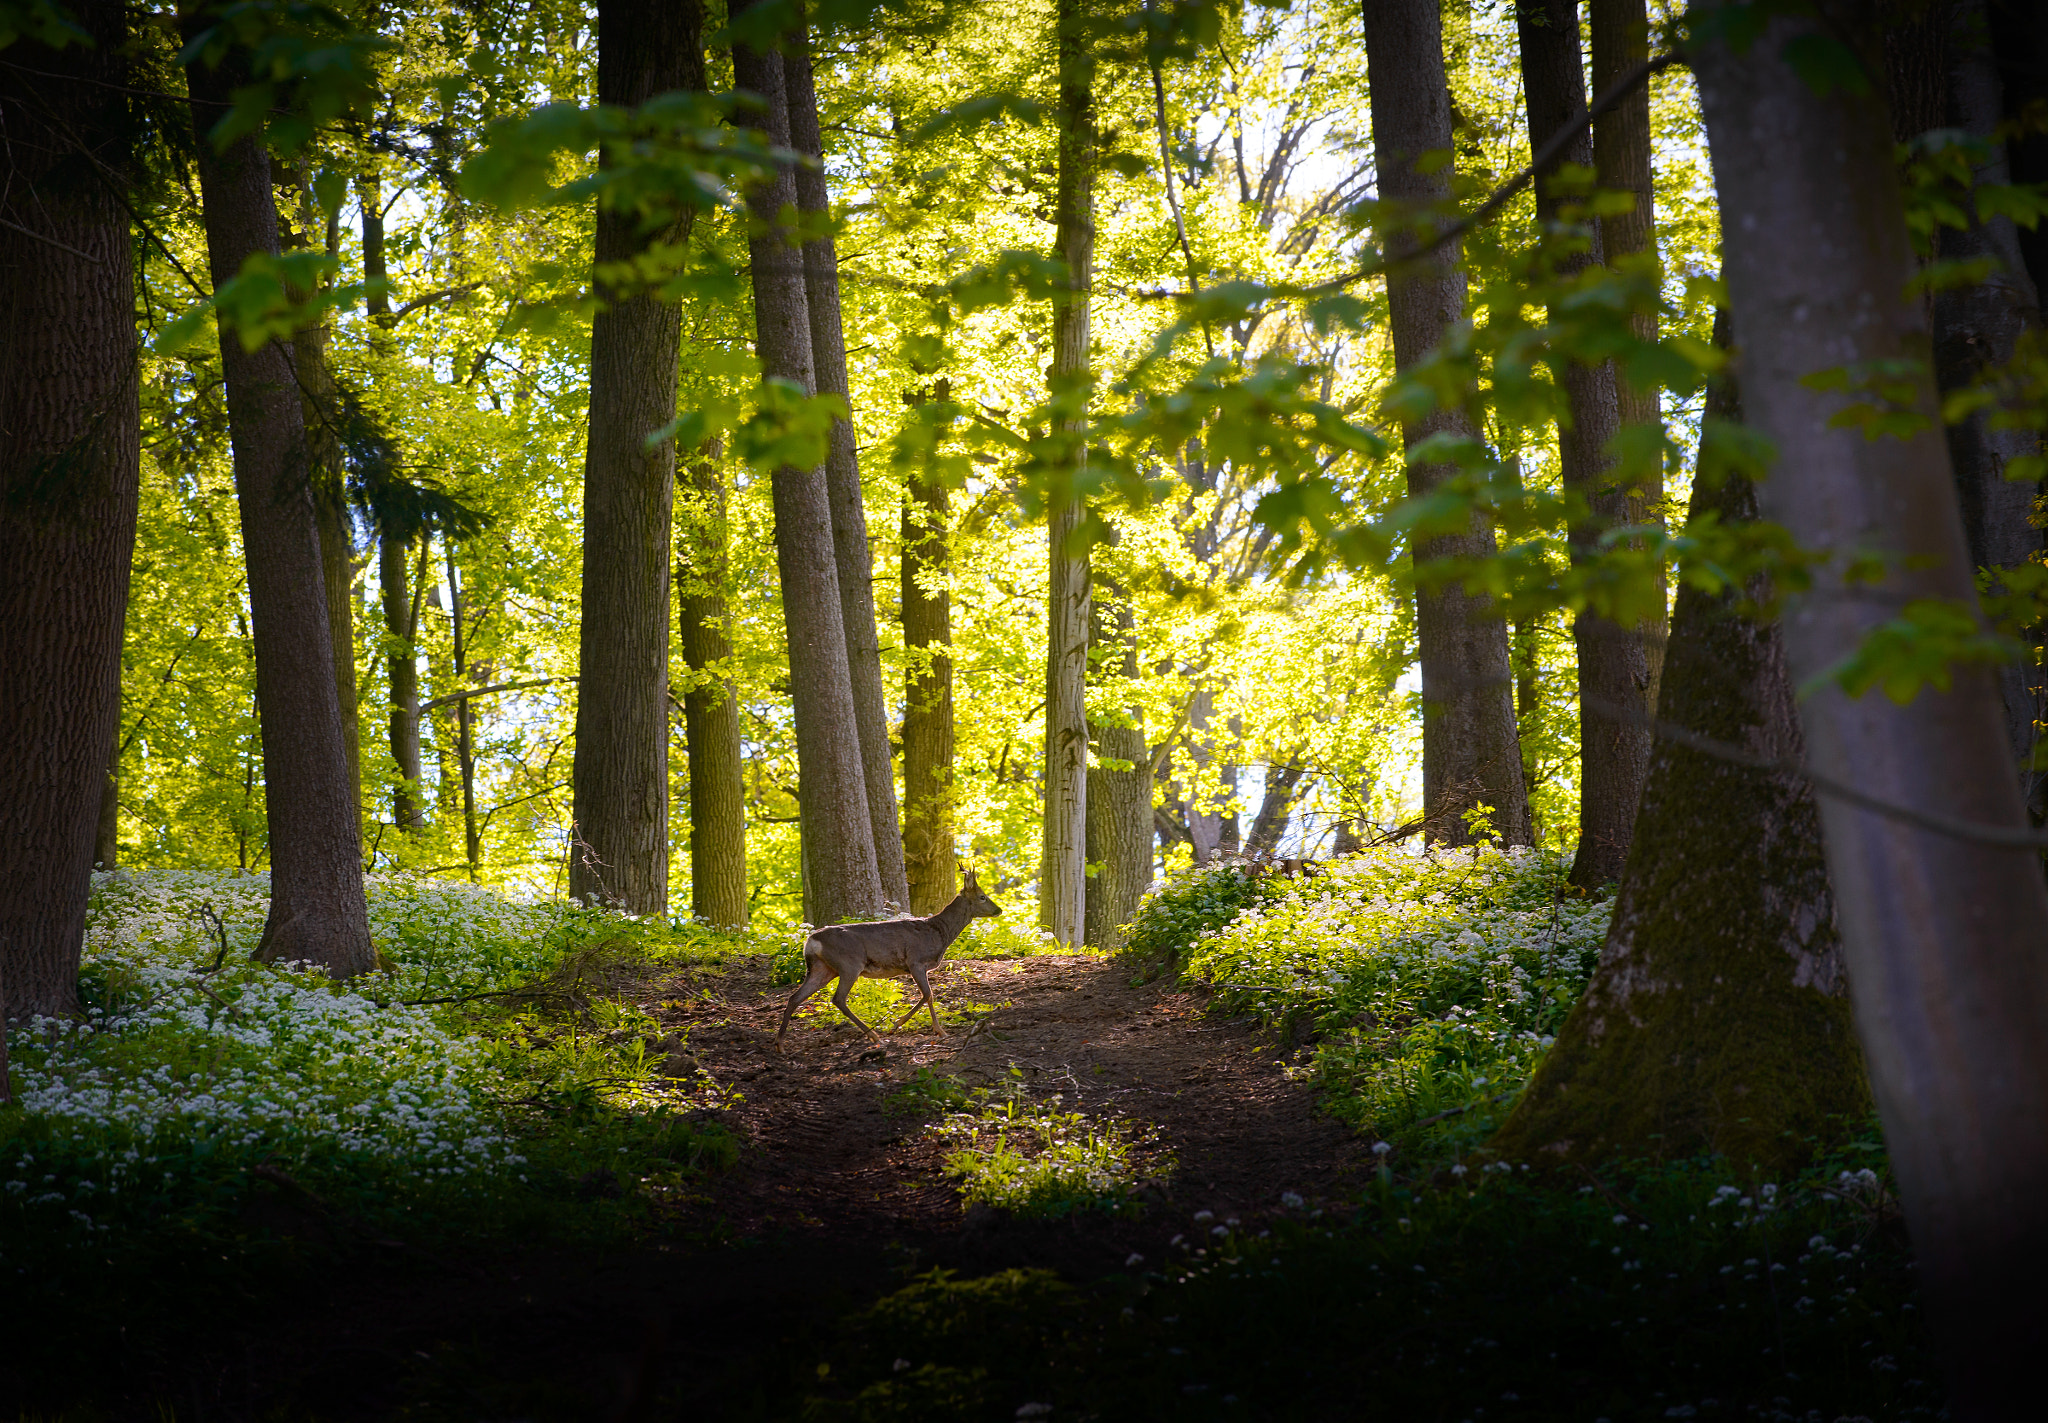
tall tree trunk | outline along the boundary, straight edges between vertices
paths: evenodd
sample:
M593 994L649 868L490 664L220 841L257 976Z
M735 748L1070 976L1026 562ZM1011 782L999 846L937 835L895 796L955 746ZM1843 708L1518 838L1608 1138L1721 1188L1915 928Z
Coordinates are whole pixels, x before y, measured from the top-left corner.
M1631 212L1603 217L1599 223L1602 259L1613 266L1639 260L1657 268L1654 173L1648 85L1638 85L1618 104L1595 121L1593 128L1593 163L1599 188L1631 193L1636 201ZM1646 0L1588 0L1590 85L1594 94L1604 93L1650 56ZM1660 458L1620 470L1627 483L1627 523L1662 525L1663 472ZM1646 712L1655 707L1669 629L1667 574L1659 570L1657 610L1640 626L1649 679L1640 703ZM1661 427L1661 395L1656 387L1639 388L1615 374L1617 425ZM1636 336L1648 341L1657 335L1657 320L1653 313L1637 313L1632 319Z
M1040 922L1060 944L1079 945L1085 938L1087 748L1085 691L1090 613L1090 569L1087 551L1073 548L1083 509L1073 484L1085 459L1086 418L1072 409L1058 420L1054 439L1061 468L1049 501L1048 538L1049 564ZM1090 383L1090 309L1094 264L1094 168L1096 161L1094 59L1086 26L1089 0L1059 0L1057 11L1059 126L1055 255L1066 267L1066 292L1055 304L1050 385L1055 401L1084 401Z
M831 511L824 471L783 466L774 471L771 484L799 766L799 796L807 894L813 922L825 924L881 913L883 899L866 799L863 761L853 700L836 570ZM780 216L795 205L794 179L786 166L748 191L749 249L755 303L756 347L765 379L788 381L806 396L816 394L802 258ZM773 146L789 147L781 56L736 45L733 54L736 84L762 98L766 107L750 116Z
M1485 804L1496 838L1508 845L1527 845L1532 837L1514 715L1507 626L1484 599L1454 585L1437 591L1417 590L1417 635L1424 706L1424 801L1431 839L1458 846L1474 839L1464 816ZM1453 149L1452 121L1437 0L1365 0L1363 7L1373 129L1381 198L1408 205L1444 205L1451 195L1451 167L1417 161ZM1464 319L1465 285L1453 243L1397 269L1388 284L1396 369L1404 371L1421 361L1451 327ZM1491 524L1476 516L1465 533L1417 540L1414 560L1489 557L1497 547ZM1402 425L1408 447L1440 432L1472 436L1470 424L1459 411L1442 410ZM1411 494L1424 495L1453 473L1448 466L1411 464L1407 473ZM1412 237L1392 238L1391 253L1413 248Z
M1650 756L1650 671L1645 637L1605 619L1582 611L1573 622L1578 674L1581 778L1577 851L1570 875L1572 883L1588 890L1619 881ZM1606 450L1619 427L1615 369L1611 361L1594 367L1572 361L1557 371L1567 398L1567 418L1559 424L1560 466L1565 490L1586 500L1589 515L1569 530L1570 552L1575 564L1594 556L1601 533L1631 520L1629 493L1617 481ZM1584 117L1587 103L1581 59L1577 0L1520 0L1517 19L1531 148ZM1558 223L1563 203L1549 185L1560 165L1594 166L1593 137L1584 131L1537 180L1537 213L1547 229ZM1596 248L1558 262L1560 274L1574 273L1602 259Z
M461 809L463 818L465 859L469 878L474 883L481 882L481 845L475 798L474 698L459 695L452 706L456 728L455 749L459 768ZM451 538L444 543L450 603L453 677L458 693L469 690L464 684L471 681L466 648L465 609L455 541Z
M901 910L910 903L880 663L873 572L854 429L848 419L838 419L830 427L826 472L841 609L872 834L883 897ZM829 222L830 204L822 162L823 149L807 33L801 26L786 40L784 58L785 93L792 148L812 161L797 165L793 174L799 211L822 232ZM805 286L817 390L820 395L838 395L851 409L835 244L828 233L803 243Z
M0 231L0 556L0 814L9 860L0 898L0 1018L73 1011L95 845L120 710L120 658L138 502L140 419L129 220L113 186L127 170L125 8L103 0L77 0L69 13L96 41L55 51L25 39L10 48L0 75Z
M678 520L679 633L682 653L694 677L683 698L689 770L692 914L720 927L745 927L749 914L745 846L746 828L740 719L731 668L728 543L725 487L718 467L723 447L715 440L684 466L686 482Z
M225 323L218 332L229 408L230 437L253 620L272 896L258 956L267 961L311 961L340 978L366 971L375 965L363 888L359 810L352 791L341 719L319 537L308 467L306 435L289 346L274 340L251 352ZM220 152L209 136L242 79L232 59L212 68L201 59L188 69L211 277L216 288L230 280L252 254L278 254L277 218L266 150L247 136ZM197 9L180 14L188 43L211 22Z
M1876 53L1874 6L1860 3L1818 19L1774 18L1744 51L1710 38L1695 54L1723 223L1724 275L1740 340L1746 417L1775 447L1780 471L1759 486L1760 513L1783 525L1798 544L1839 555L1785 611L1785 647L1794 684L1818 678L1914 597L1974 605L1971 569L1931 379L1915 379L1912 404L1929 419L1918 435L1872 440L1829 419L1857 395L1805 384L1814 373L1925 361L1928 339L1920 308L1904 292L1913 270L1888 125L1875 85L1820 94L1781 58L1792 40L1854 44L1869 73ZM2048 889L2036 851L1973 842L1830 796L1821 815L1861 1039L1934 1324L1952 1353L1955 1415L1964 1420L2021 1416L2039 1390L2034 1363L2048 1339L2048 1315L2009 1304L2029 1297L2048 1268L2048 1060ZM1814 768L1887 804L2013 829L2025 826L1994 679L1970 667L1955 670L1952 691L1923 690L1907 706L1826 686L1799 703L1805 742ZM1847 582L1841 570L1850 549L1885 558L1883 583Z
M102 787L96 824L93 862L96 870L111 871L117 868L119 844L119 778L118 756L109 765Z
M408 564L409 542L389 530L379 533L379 585L388 651L387 670L390 695L389 744L400 782L392 790L393 823L404 833L418 835L425 825L422 791L417 644L418 596ZM421 536L423 561L425 539Z
M903 731L905 854L911 913L933 914L957 893L956 853L953 832L954 716L950 622L949 491L941 480L913 475L906 480L902 530L901 620L906 652Z
M1095 664L1106 675L1122 682L1127 692L1119 720L1090 723L1097 756L1086 772L1086 860L1097 867L1086 883L1085 943L1110 950L1122 946L1122 927L1131 921L1151 880L1152 776L1142 711L1135 698L1139 672L1134 614L1126 589L1104 577L1092 609Z
M1945 259L1989 258L1998 268L1984 283L1936 292L1932 308L1935 373L1944 393L1971 384L1985 368L2009 364L2024 333L2041 328L2040 296L2025 263L2014 222L2002 215L1961 230L1941 229L1940 256ZM2031 521L2042 483L2005 478L2011 461L2041 453L2039 431L1996 428L1990 411L1979 410L1947 432L1972 563L1978 568L2009 569L2034 561L2044 549L2043 531ZM1979 185L2005 185L2012 181L2000 128L2007 111L1994 61L1983 0L1961 0L1951 38L1948 120L1990 146L1989 160L1974 174ZM2047 711L2037 629L2026 662L2002 666L1998 673L2007 734L2033 819L2048 818L2048 768L2034 767L2038 722Z
M1815 798L1803 776L1737 764L1661 737L1656 741L1632 847L1599 967L1493 1147L1510 1159L1567 1160L1593 1165L1621 1157L1671 1160L1710 1151L1775 1175L1798 1164L1810 1143L1868 1111L1869 1095L1855 1034ZM1742 613L1744 594L1768 598L1766 587L1708 593L1686 586L1679 595L1657 716L1660 721L1786 765L1804 761L1805 751L1779 629ZM1755 489L1732 473L1716 485L1695 483L1692 513L1714 512L1725 525L1756 519ZM1710 396L1707 440L1739 415L1731 381Z
M1197 865L1205 864L1216 858L1222 848L1221 819L1215 808L1215 796L1205 782L1214 756L1214 689L1203 684L1192 691L1189 698L1187 747L1189 766L1189 784L1185 810L1192 862Z
M668 899L668 603L676 452L670 439L650 449L646 439L674 419L680 332L678 308L650 293L607 289L598 278L604 306L593 319L573 811L577 844L569 875L571 896L600 898L636 914L665 913ZM634 108L667 91L704 88L701 5L657 0L599 0L599 98L606 105ZM595 256L598 271L687 236L688 221L659 232L643 231L636 216L599 207Z

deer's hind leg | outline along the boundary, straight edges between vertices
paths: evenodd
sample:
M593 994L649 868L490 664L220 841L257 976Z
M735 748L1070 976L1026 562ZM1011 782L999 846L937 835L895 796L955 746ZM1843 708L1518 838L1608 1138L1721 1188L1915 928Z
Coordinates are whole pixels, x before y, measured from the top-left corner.
M776 1038L779 1047L795 1011L804 1001L820 990L835 976L837 972L823 957L810 960L808 971L804 980L792 994L786 1006ZM842 987L841 996L846 990Z

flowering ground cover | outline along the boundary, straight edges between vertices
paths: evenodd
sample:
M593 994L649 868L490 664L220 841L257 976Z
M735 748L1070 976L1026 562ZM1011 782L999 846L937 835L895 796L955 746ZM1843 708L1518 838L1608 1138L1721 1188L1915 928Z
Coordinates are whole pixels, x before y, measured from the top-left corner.
M1141 909L1134 941L1143 953L1167 950L1189 980L1213 987L1224 1010L1253 1013L1287 1033L1306 1032L1315 1044L1297 1070L1318 1087L1327 1109L1401 1149L1454 1157L1489 1134L1531 1073L1590 976L1606 933L1611 906L1569 890L1563 858L1537 850L1418 851L1387 847L1337 861L1304 878L1257 877L1246 867L1215 865L1158 888Z

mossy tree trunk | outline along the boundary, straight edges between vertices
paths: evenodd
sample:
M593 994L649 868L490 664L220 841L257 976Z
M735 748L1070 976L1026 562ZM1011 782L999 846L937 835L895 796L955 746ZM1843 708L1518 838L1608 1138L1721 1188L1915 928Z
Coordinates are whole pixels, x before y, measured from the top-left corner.
M903 731L905 854L911 913L929 915L946 905L958 891L952 810L955 741L950 619L949 492L943 481L913 476L907 480L902 520L901 621L906 651ZM942 382L938 400L949 398Z
M1869 1097L1854 1029L1815 799L1803 776L1740 765L1660 736L1655 742L1612 925L1597 969L1528 1090L1491 1146L1512 1159L1597 1163L1618 1158L1670 1159L1712 1151L1777 1174L1809 1154L1811 1142L1868 1111ZM1711 595L1687 586L1679 594L1657 712L1659 720L1779 763L1797 764L1805 755L1779 629L1745 615L1741 589ZM1755 520L1755 492L1747 480L1731 473L1718 484L1696 483L1691 512L1717 514L1724 523ZM1710 423L1738 418L1726 387L1708 410Z
M1134 614L1127 591L1113 580L1102 578L1092 608L1094 654L1091 660L1110 687L1120 682L1130 693L1113 716L1091 721L1096 756L1087 771L1086 816L1086 857L1095 872L1087 879L1084 932L1086 944L1100 948L1119 948L1122 927L1130 921L1150 881L1152 836L1151 769L1142 711L1134 696L1139 675Z
M678 588L681 650L694 678L683 697L690 794L692 914L722 927L743 927L750 919L745 854L745 801L740 720L731 668L727 496L719 468L722 445L712 440L685 467L685 490L678 509Z

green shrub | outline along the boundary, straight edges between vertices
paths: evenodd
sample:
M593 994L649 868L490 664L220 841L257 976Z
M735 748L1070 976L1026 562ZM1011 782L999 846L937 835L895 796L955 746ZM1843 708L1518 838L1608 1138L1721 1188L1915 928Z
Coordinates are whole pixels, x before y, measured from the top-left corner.
M1606 934L1611 906L1565 894L1563 858L1534 850L1412 851L1386 848L1336 862L1311 878L1265 883L1279 886L1194 942L1184 972L1215 989L1224 1009L1256 1014L1277 1025L1312 1019L1321 1034L1308 1073L1324 1091L1326 1106L1359 1126L1408 1145L1455 1152L1487 1135L1526 1081L1590 976Z
M1185 870L1148 891L1127 929L1120 955L1142 975L1151 975L1182 960L1200 940L1227 925L1244 910L1273 902L1282 894L1285 881L1254 874L1244 865L1213 863Z
M1057 1093L1048 1103L1032 1103L1015 1087L1000 1097L978 1091L979 1107L947 1115L930 1129L953 1147L945 1159L944 1175L958 1183L965 1205L990 1205L1025 1216L1058 1217L1095 1209L1112 1213L1133 1209L1132 1191L1146 1179L1162 1179L1172 1173L1174 1159L1160 1147L1156 1131L1119 1118L1096 1121L1082 1113L1060 1110Z

